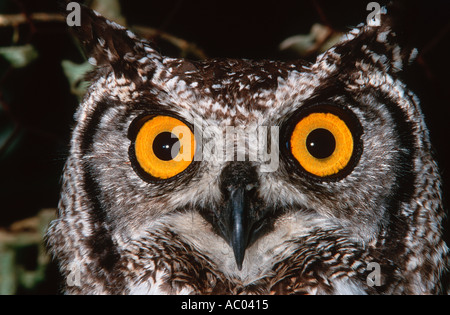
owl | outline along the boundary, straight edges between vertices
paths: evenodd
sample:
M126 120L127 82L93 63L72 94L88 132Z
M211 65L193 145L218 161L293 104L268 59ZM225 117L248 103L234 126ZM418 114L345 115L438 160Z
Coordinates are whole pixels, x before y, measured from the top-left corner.
M95 68L90 76L91 84L76 114L70 152L64 171L58 217L49 228L47 242L64 278L64 293L71 294L441 294L447 293L448 249L442 237L444 215L439 171L432 156L429 135L417 98L401 80L404 69L418 54L398 37L393 19L384 10L380 25L361 25L351 31L336 45L318 57L315 62L223 59L195 61L164 56L149 42L91 10L83 7L81 25L72 27Z

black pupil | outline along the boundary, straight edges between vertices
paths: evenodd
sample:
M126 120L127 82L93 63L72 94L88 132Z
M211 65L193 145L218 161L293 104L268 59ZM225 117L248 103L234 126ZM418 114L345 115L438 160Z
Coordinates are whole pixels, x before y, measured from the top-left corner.
M154 139L153 146L153 151L156 156L161 160L166 161L170 161L178 155L180 148L180 142L176 136L169 132L162 132ZM175 154L172 158L172 151Z
M334 153L336 146L336 142L334 137L332 133L325 129L320 128L312 131L308 136L306 141L307 149L312 156L318 159L324 159L330 157Z

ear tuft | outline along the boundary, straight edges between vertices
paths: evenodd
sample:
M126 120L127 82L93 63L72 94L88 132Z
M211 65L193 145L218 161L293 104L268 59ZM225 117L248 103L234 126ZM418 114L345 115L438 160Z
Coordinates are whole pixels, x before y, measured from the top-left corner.
M381 22L379 28L374 27L377 31L377 42L385 45L387 54L392 55L391 61L393 62L393 70L397 72L403 70L403 68L409 65L414 61L418 54L417 50L412 43L412 41L408 32L408 23L406 22L405 9L398 3L391 2L387 7L383 7L381 11Z
M341 42L334 47L332 52L340 54L344 62L354 63L355 60L364 60L384 69L382 70L397 73L403 71L406 67L414 61L418 54L417 50L411 44L411 42L406 34L401 12L396 5L392 5L381 8L377 17L379 21L371 21L359 25L344 36ZM329 56L325 53L324 58L332 58L333 53Z
M88 57L89 62L93 65L99 67L107 67L111 66L115 72L121 72L125 73L136 72L137 66L135 62L144 58L149 61L149 67L152 60L156 62L161 60L161 56L153 49L147 41L138 39L136 35L122 26L101 16L98 12L94 11L81 4L81 22L78 27L75 25L70 28L80 42Z

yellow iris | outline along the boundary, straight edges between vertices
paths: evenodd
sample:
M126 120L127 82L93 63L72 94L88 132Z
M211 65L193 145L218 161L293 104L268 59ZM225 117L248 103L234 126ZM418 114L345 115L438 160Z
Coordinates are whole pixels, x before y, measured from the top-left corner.
M354 144L352 134L346 123L337 116L330 113L312 113L298 122L291 136L290 143L291 152L303 168L310 173L320 177L324 177L336 174L347 166L352 156Z
M141 168L147 173L153 177L160 179L167 179L173 177L182 172L192 163L195 151L195 138L190 128L180 120L169 116L156 116L144 123L138 132L135 142L135 152L136 158Z

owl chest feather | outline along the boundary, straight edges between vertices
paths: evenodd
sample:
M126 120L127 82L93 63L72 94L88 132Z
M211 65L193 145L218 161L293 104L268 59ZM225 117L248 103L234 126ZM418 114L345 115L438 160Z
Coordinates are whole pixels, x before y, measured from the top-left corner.
M184 218L174 217L154 225L146 236L127 244L127 270L134 275L127 278L136 279L129 285L131 294L331 294L362 294L366 293L363 283L367 255L356 249L353 243L343 238L332 237L333 224L322 218L312 218L286 217L283 221L283 227L267 235L249 248L241 270L238 269L230 246L222 239L207 229L203 219L192 214L183 214ZM318 230L317 225L322 226L325 230Z

